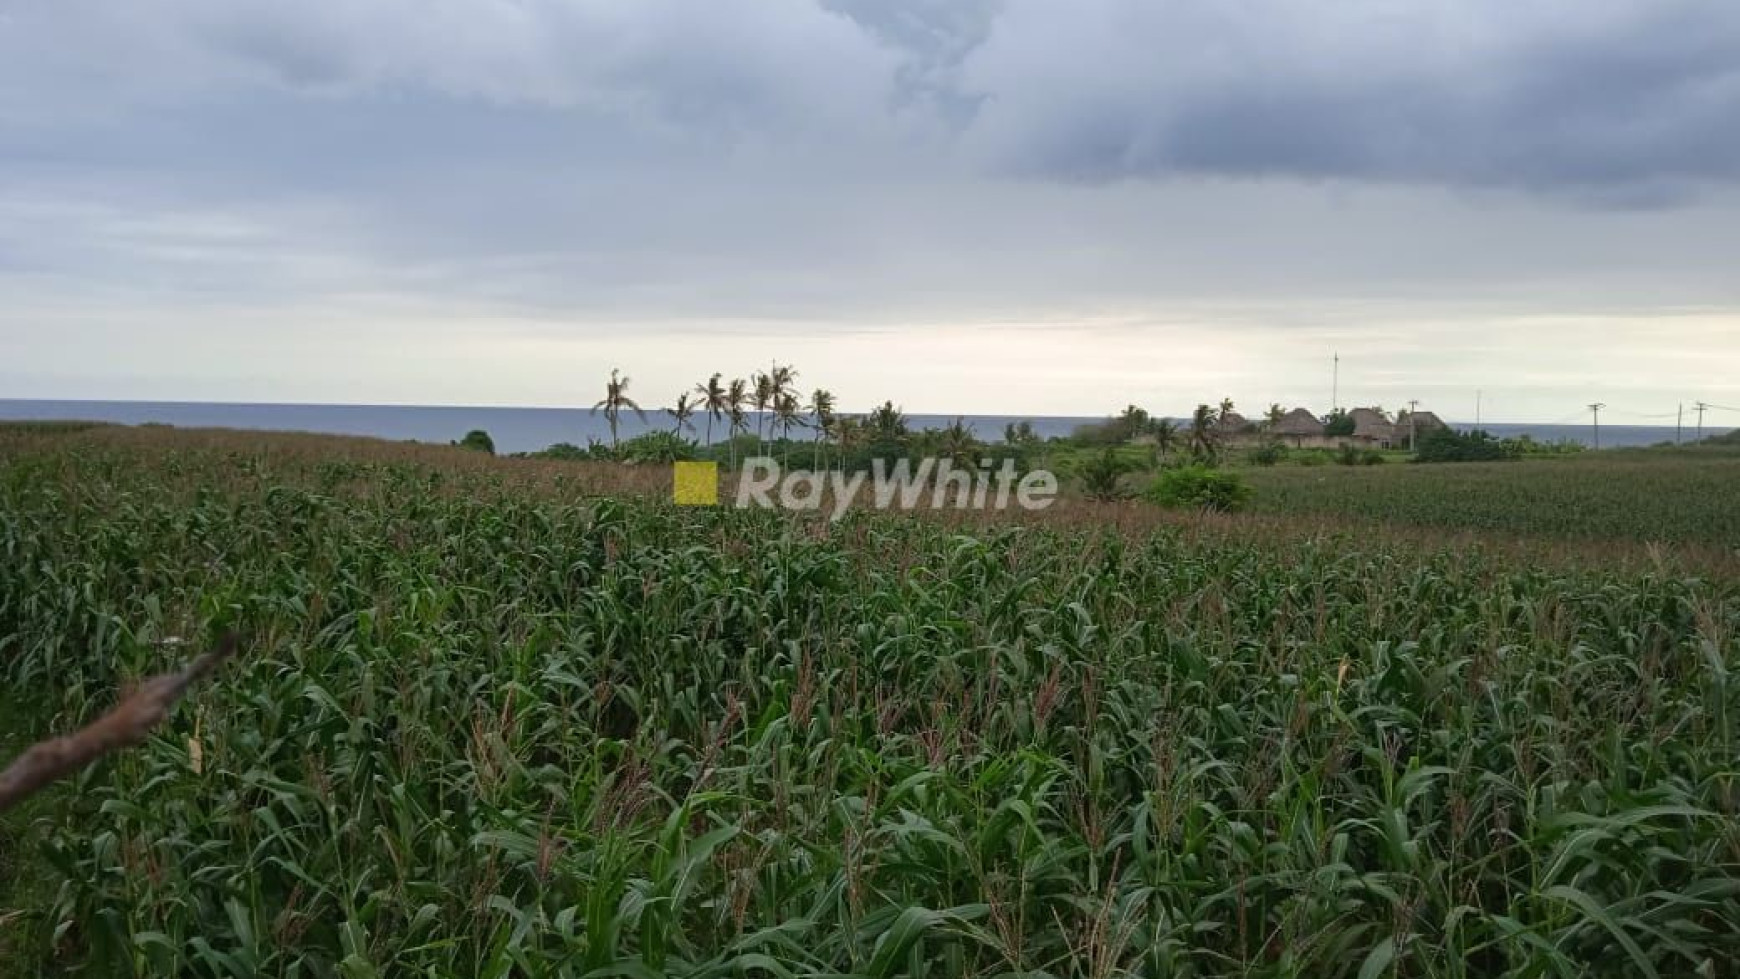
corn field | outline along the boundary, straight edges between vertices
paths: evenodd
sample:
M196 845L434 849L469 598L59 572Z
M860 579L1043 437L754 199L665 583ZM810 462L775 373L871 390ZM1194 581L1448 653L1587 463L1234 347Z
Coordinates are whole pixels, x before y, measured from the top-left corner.
M1222 534L1162 523L1135 532L1037 516L976 525L896 515L852 515L837 524L770 512L675 507L653 495L597 493L590 470L477 461L458 451L321 450L318 439L47 433L0 440L0 735L18 746L102 713L123 688L235 632L243 651L139 749L110 757L0 822L0 972L9 975L391 977L617 976L1722 976L1740 962L1740 581L1664 567L1557 566L1366 539Z
M1323 514L1441 528L1457 528L1551 539L1626 540L1694 545L1740 555L1740 452L1712 449L1676 452L1628 451L1553 460L1439 465L1390 465L1360 471L1337 466L1252 469L1247 475L1256 488L1258 509L1279 514Z

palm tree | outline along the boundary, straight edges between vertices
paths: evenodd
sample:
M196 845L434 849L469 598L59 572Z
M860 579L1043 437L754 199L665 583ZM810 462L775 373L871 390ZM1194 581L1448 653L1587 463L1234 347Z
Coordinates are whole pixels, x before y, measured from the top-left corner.
M683 429L688 429L692 432L694 427L690 424L690 420L699 404L690 402L688 392L680 394L673 407L664 410L674 419L673 433L680 435Z
M1123 436L1123 440L1127 440L1141 434L1148 426L1150 422L1149 412L1136 405L1132 404L1126 407L1118 418L1119 425Z
M613 369L608 383L606 396L592 407L591 412L596 413L602 409L608 422L611 434L613 450L619 447L618 430L619 420L622 410L626 408L632 410L640 419L645 420L645 415L641 408L627 394L631 378L621 375L619 369Z
M805 424L801 417L802 408L798 397L790 391L781 391L776 394L773 405L774 419L774 430L780 433L781 440L789 440L792 427L801 427Z
M753 388L750 396L756 412L756 434L761 451L765 452L763 433L763 420L767 409L774 399L775 395L772 377L767 374L757 372L752 375Z
M812 466L819 469L822 444L833 435L836 419L834 412L835 406L835 396L825 389L818 388L811 395L809 410L814 421L816 443Z
M1166 457L1169 453L1179 442L1181 433L1178 425L1169 419L1162 418L1157 420L1153 423L1151 431L1155 441L1156 447L1162 458Z
M1211 461L1215 458L1217 449L1217 418L1215 409L1206 404L1200 404L1195 411L1191 421L1188 440L1191 451L1197 458Z
M1271 431L1279 426L1284 419L1286 414L1280 403L1272 403L1266 414L1266 421Z
M746 409L751 397L748 383L739 377L731 381L725 397L726 412L729 420L729 452L730 466L735 469L735 438L739 435L748 433L748 428L745 417Z
M900 442L904 441L908 434L907 424L903 412L894 406L891 401L886 401L883 405L873 410L866 420L868 427L877 441Z
M787 439L800 407L796 387L797 371L789 365L780 365L775 361L771 366L768 382L770 387L770 395L769 404L773 411L775 427L783 427ZM783 402L790 402L782 414L781 407Z
M727 389L721 385L722 374L715 372L707 382L697 385L694 392L700 397L699 408L707 415L706 444L712 445L713 422L724 417L729 408Z
M1216 420L1223 424L1235 414L1235 406L1233 400L1229 397L1225 397L1220 403Z
M964 424L964 419L958 416L938 433L938 453L956 464L972 464L974 451L978 444L977 440L970 428Z
M796 396L795 384L799 373L791 365L779 365L775 363L772 367L770 379L775 395L786 394Z
M835 421L833 433L837 446L838 457L842 467L847 459L863 445L867 437L867 430L862 418L855 416L838 416Z

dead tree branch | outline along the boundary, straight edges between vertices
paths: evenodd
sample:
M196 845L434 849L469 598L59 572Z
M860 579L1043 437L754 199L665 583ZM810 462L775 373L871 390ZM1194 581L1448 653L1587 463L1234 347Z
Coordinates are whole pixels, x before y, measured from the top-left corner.
M214 648L176 672L155 676L143 682L110 712L72 735L44 741L28 749L0 774L0 812L5 811L56 780L72 774L106 754L142 743L190 686L213 671L236 652L239 643L233 634L225 635Z

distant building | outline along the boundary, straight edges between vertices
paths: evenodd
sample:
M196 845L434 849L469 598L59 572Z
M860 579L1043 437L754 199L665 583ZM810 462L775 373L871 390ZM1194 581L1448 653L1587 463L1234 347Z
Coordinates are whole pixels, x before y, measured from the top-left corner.
M1394 425L1395 438L1400 444L1405 446L1417 441L1435 429L1442 429L1450 427L1431 411L1404 412L1399 413Z
M1415 443L1431 430L1450 427L1438 416L1430 411L1402 412L1393 420L1378 407L1361 407L1348 410L1346 414L1354 428L1350 435L1329 436L1325 420L1301 406L1284 413L1278 420L1255 425L1234 411L1215 418L1214 434L1227 445L1253 445L1276 439L1295 448L1320 448L1335 449L1348 444L1359 448L1397 449L1409 447L1411 432Z
M1393 447L1396 437L1396 429L1394 425L1380 409L1362 407L1353 409L1348 413L1354 423L1353 441L1370 447L1385 448Z
M1225 412L1219 414L1216 426L1221 435L1226 436L1244 434L1253 427L1248 420L1236 412Z
M1296 447L1303 447L1308 440L1314 443L1323 439L1325 435L1325 424L1305 408L1295 408L1276 422L1271 431L1274 435L1291 442Z

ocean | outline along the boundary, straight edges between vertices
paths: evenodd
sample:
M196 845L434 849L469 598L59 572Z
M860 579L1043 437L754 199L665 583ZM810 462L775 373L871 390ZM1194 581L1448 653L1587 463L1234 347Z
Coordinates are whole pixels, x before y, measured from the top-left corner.
M608 440L609 431L603 415L575 408L325 405L0 399L0 420L81 420L133 424L157 423L175 426L317 432L443 443L456 440L472 429L487 430L500 453L535 451L561 441L584 446L589 439ZM1068 435L1076 426L1105 417L1014 416L964 414L960 416L981 439L998 440L1009 423L1028 420L1041 437ZM1528 435L1546 442L1566 440L1591 445L1594 433L1590 425L1548 425L1486 422L1482 427L1501 437ZM1603 425L1600 432L1601 447L1643 446L1676 439L1674 427ZM620 434L623 439L653 429L671 429L671 418L661 411L648 411L644 422L629 413L621 421ZM915 428L946 426L956 415L908 415L909 424ZM704 437L707 421L702 417L694 420L697 432ZM1721 434L1727 428L1706 427L1705 435ZM714 437L723 437L722 425L715 424ZM1688 426L1683 437L1689 442L1695 433Z

